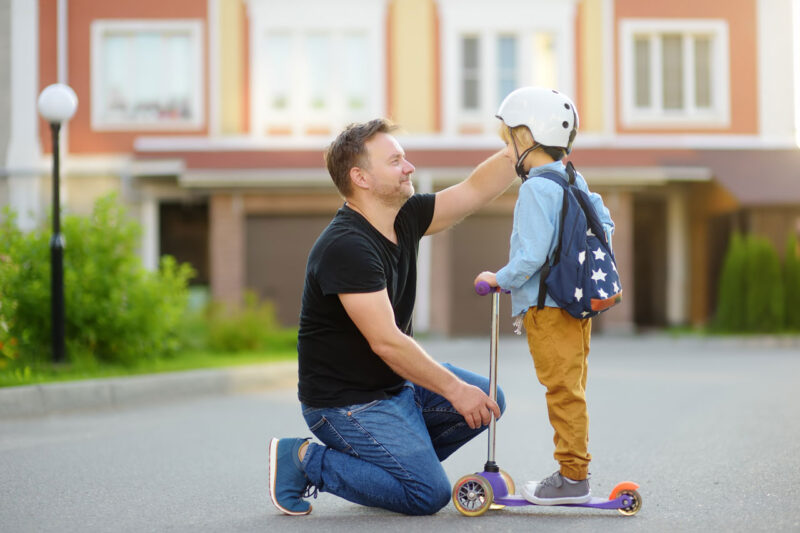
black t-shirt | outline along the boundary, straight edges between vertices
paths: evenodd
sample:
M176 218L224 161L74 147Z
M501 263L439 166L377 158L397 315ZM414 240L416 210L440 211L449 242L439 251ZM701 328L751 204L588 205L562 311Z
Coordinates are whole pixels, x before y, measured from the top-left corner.
M416 292L416 264L419 241L431 223L435 202L434 194L418 194L411 197L398 213L394 224L398 245L387 239L361 215L347 206L343 206L312 247L307 263L298 337L299 371L299 399L303 404L314 407L336 407L367 402L392 396L401 390L405 380L397 374L375 353L345 311L337 294L377 292L386 287L399 329L408 335L412 335L412 317Z

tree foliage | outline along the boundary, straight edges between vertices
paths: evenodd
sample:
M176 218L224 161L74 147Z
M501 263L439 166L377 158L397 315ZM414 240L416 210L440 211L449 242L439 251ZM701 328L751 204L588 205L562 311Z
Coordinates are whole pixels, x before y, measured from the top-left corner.
M73 362L108 362L129 365L142 358L154 358L174 353L179 347L179 331L188 296L187 284L194 272L188 264L179 264L171 257L164 257L157 272L151 272L144 268L138 255L140 228L125 212L113 194L98 200L90 217L68 215L63 218L63 232L65 240L64 262L65 331L68 359ZM21 364L34 366L50 359L51 350L50 271L50 230L44 227L25 234L16 227L14 214L6 208L0 227L0 348L5 357Z
M766 238L755 236L743 236L734 232L726 253L720 278L717 306L713 325L717 331L737 333L742 332L767 333L786 331L800 331L800 260L797 255L795 238L790 238L783 266L772 244Z

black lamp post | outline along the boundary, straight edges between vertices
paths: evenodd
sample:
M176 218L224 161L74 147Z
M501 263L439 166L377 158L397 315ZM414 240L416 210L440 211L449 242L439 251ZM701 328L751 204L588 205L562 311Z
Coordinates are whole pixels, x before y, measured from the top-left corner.
M77 109L78 99L73 89L66 85L58 83L46 87L41 93L38 100L38 109L40 114L50 125L52 136L53 166L52 173L52 190L53 234L50 241L51 263L51 304L53 361L57 363L64 361L65 347L64 314L63 259L64 241L60 226L60 181L59 136L61 124L71 119Z

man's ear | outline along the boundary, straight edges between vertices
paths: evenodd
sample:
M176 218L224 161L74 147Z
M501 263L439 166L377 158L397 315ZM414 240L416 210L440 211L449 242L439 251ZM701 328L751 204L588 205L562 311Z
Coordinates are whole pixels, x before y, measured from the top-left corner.
M363 189L368 188L368 182L366 174L362 168L358 167L351 167L349 175L350 179L353 186Z

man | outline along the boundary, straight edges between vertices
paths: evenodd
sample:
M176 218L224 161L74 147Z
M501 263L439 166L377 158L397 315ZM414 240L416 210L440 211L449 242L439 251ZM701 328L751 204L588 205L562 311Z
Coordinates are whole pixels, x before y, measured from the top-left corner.
M415 515L434 514L450 500L450 484L440 462L484 430L493 415L499 417L505 405L500 391L497 404L487 396L488 379L433 359L413 340L411 322L416 289L416 258L420 237L445 230L501 194L516 178L511 161L500 151L483 162L465 181L435 194L415 194L411 176L415 169L392 134L394 127L386 120L380 119L350 126L333 141L326 153L327 168L345 203L311 249L308 260L298 336L299 370L299 395L305 420L322 445L303 439L271 439L269 455L269 488L272 501L286 515L304 515L312 510L305 498L311 486L360 504Z

